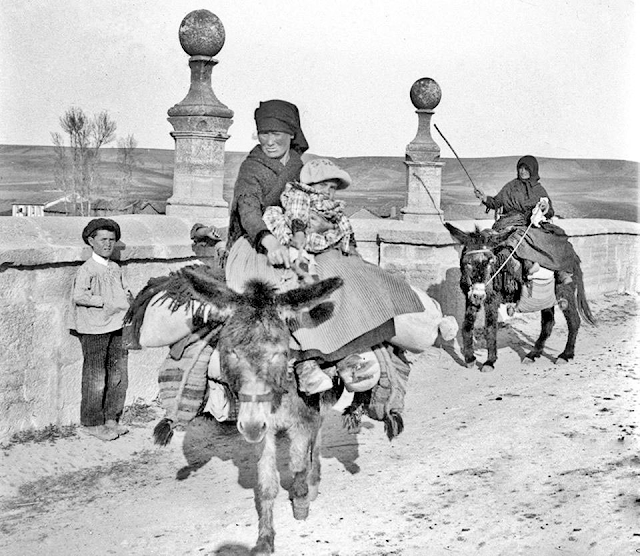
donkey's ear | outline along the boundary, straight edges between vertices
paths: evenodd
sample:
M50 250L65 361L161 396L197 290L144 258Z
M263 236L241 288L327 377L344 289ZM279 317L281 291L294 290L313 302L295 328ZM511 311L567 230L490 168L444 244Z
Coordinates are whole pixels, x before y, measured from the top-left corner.
M492 245L496 246L502 243L513 233L513 229L508 229L504 231L493 231L488 235Z
M303 310L309 310L326 302L331 294L343 285L343 281L340 277L335 277L324 280L312 285L302 287L276 295L275 299L282 316L288 319L293 317Z
M168 296L175 302L177 298L186 298L189 302L195 318L207 322L213 321L222 322L235 310L240 296L232 290L223 282L213 277L204 265L185 267L176 273L181 279L180 290Z
M453 237L455 239L463 245L469 242L469 235L456 227L450 223L446 222L444 224L447 229Z

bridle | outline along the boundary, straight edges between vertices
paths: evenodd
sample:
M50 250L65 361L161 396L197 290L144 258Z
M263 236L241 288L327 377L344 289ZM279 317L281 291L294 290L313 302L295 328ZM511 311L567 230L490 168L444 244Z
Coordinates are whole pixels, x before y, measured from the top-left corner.
M489 279L485 283L484 281L484 286L487 286L500 272L504 268L507 263L514 255L517 249L523 241L532 225L532 223L530 223L522 236L507 258L505 260ZM462 258L469 254L476 253L494 253L491 249L485 247L480 249L476 249L464 252Z

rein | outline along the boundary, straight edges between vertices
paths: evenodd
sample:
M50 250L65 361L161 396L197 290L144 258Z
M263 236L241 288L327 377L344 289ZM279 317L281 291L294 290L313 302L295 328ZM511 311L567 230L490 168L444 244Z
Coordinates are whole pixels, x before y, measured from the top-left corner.
M523 241L532 225L534 225L531 222L526 229L523 235L509 255L502 264L488 280L483 284L486 286L494 280L495 278L505 266L510 259L513 258L515 252L520 245ZM487 248L481 248L483 249L478 249L467 251L464 253L463 257L471 253L476 253L493 252Z

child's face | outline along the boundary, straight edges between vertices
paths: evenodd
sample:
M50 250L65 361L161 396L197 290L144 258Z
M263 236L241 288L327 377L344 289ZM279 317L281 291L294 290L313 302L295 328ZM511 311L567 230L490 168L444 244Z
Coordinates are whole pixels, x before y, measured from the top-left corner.
M312 186L314 190L327 196L330 200L334 200L335 195L338 185L338 181L334 180L327 180L320 182L314 183Z
M106 259L110 259L113 253L115 247L116 241L115 233L113 231L105 230L98 230L93 237L88 238L89 245L91 246L95 254Z

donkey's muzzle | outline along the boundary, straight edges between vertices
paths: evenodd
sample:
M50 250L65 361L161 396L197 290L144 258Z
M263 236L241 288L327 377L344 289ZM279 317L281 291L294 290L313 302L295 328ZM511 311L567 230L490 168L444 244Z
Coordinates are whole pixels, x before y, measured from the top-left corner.
M238 395L239 407L237 423L237 428L247 442L252 443L257 443L261 442L267 432L269 415L271 410L271 403L273 399L273 392L270 391L258 394L248 394L242 391Z
M237 428L247 442L252 443L258 443L262 441L267 431L267 421L244 421L239 419L237 423Z
M468 296L469 300L475 305L480 305L485 299L487 295L486 288L485 284L481 283L474 283L469 291Z

